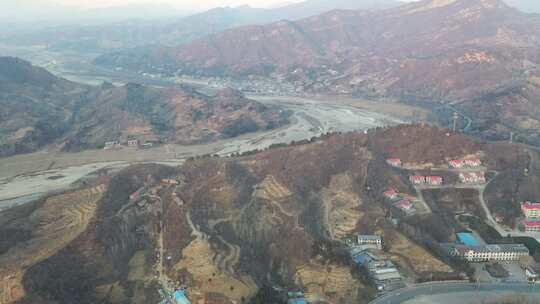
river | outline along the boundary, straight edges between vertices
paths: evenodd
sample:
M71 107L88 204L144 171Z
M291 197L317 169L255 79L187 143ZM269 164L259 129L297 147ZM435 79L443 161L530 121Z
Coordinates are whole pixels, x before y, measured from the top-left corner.
M203 145L186 146L168 145L149 150L124 150L119 152L93 151L86 151L79 153L47 153L41 152L0 159L0 210L31 201L52 191L59 191L68 187L78 180L100 169L108 167L121 167L140 162L164 162L176 166L189 157L210 153L222 156L256 150L264 149L274 144L285 143L307 139L330 132L338 132L361 131L380 126L395 125L405 121L388 115L341 103L334 97L326 97L322 99L316 99L282 96L278 97L266 96L247 96L263 103L277 105L293 112L291 124L275 130L242 135L236 138ZM64 61L53 53L46 53L37 58L23 53L25 59L32 59L56 72L60 76L66 76L61 71L69 71L70 78L74 79L73 70L68 65L73 61ZM101 75L94 70L82 69L78 78L84 79L88 82L99 82L105 80L118 83L118 78L105 73ZM52 61L56 62L54 68L46 64ZM154 78L149 84L157 85Z

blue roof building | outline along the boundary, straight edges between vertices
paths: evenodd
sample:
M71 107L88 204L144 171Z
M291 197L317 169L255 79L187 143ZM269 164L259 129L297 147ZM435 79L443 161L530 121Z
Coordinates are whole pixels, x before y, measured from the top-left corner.
M173 295L174 297L175 304L191 304L186 295L186 291L182 289L178 289L180 290L176 290Z
M457 233L457 236L460 241L465 245L470 246L478 246L482 245L480 243L475 237L472 233L467 232L463 232L461 233Z

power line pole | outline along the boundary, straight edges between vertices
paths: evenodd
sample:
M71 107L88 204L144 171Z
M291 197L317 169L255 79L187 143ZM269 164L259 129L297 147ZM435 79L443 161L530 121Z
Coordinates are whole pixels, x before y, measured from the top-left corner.
M457 123L459 118L459 114L456 112L454 112L453 117L453 132L456 133L457 131Z
M510 143L513 143L514 132L510 132Z

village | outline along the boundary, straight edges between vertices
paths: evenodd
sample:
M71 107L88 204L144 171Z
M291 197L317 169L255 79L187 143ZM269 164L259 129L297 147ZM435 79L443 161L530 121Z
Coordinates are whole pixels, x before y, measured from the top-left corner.
M474 277L468 279L480 282L536 282L540 277L540 264L534 260L529 249L523 244L516 243L500 244L487 244L479 234L473 231L462 231L456 233L456 242L439 244L441 252L449 258L465 262L471 265L475 270ZM400 212L401 217L406 217L425 212L422 208L422 190L450 188L462 188L482 189L488 182L486 169L478 157L468 157L460 159L454 159L447 162L447 168L434 168L429 171L441 172L441 175L421 175L413 174L409 175L409 181L419 196L414 196L398 191L395 187L391 187L382 193L389 207ZM540 203L534 203L527 201L521 203L521 209L524 216L519 227L520 231L535 233L540 232ZM409 172L415 170L409 166L405 166L399 158L387 158L386 163L392 167ZM494 220L498 223L502 222L501 215L496 215Z
M461 279L481 283L506 282L533 282L540 281L540 265L532 258L530 250L523 244L489 244L474 230L455 232L456 242L439 244L440 251L447 259L470 265L474 270L472 277L464 273ZM436 168L442 174L420 174L405 168L399 159L389 158L386 163L396 169L409 173L407 181L417 191L416 195L409 194L394 187L390 187L383 191L382 195L385 206L393 211L392 222L395 226L402 219L415 215L431 213L429 206L423 201L422 190L446 187L478 187L487 184L486 172L480 160L473 158L448 161L448 168ZM408 286L416 281L402 271L402 267L387 250L383 236L375 234L363 234L359 233L339 240L348 253L351 263L351 269L358 268L379 294L383 295ZM189 299L189 289L180 282L171 282L164 273L163 264L168 257L163 255L165 250L161 247L156 250L155 257L156 262L154 267L155 277L162 287L160 291L163 300L160 304L181 304L192 303ZM179 177L161 179L158 186L153 188L141 187L129 196L130 204L142 210L152 209L157 215L162 207L156 191L160 188L178 187L184 181ZM524 218L520 227L523 231L540 232L540 204L527 201L520 204ZM284 296L289 304L301 304L310 303L302 290L287 292ZM130 142L127 146L134 147L136 142ZM448 178L449 174L455 175L454 180ZM182 201L175 202L181 205ZM158 236L159 241L163 236Z

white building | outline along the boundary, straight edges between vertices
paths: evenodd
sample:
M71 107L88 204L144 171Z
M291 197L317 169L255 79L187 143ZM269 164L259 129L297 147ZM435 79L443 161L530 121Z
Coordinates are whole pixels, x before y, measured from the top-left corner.
M492 244L494 245L476 246L457 245L450 250L450 255L459 258L463 259L469 262L505 261L518 261L521 257L529 255L529 250L522 244Z
M133 140L128 140L127 143L128 147L138 147L139 143L139 141L135 139Z
M357 244L360 245L370 245L377 248L378 249L382 249L382 237L377 235L358 235L357 238Z

